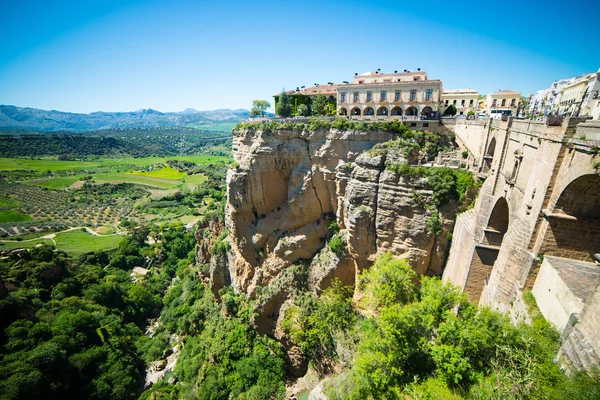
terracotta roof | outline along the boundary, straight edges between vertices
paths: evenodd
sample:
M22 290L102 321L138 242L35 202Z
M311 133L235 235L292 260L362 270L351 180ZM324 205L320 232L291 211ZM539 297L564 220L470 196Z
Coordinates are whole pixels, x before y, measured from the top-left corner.
M298 90L289 90L285 92L289 95L300 94L311 96L320 94L325 95L335 95L337 92L337 87L341 85L337 84L329 85L324 83L324 85L314 86ZM282 93L278 93L273 96L278 96Z

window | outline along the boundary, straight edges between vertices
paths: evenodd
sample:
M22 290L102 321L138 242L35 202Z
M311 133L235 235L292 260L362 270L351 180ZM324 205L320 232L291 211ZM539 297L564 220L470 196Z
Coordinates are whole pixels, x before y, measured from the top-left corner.
M401 96L401 92L400 90L396 90L395 93L395 101L400 101Z
M340 101L341 103L345 103L346 101L346 93L341 93L341 97Z
M512 99L511 103L511 107L514 107L516 102L516 99Z
M473 99L471 99L469 103L469 106L473 106Z
M387 93L386 91L382 91L380 94L380 101L385 101L387 97Z
M457 101L456 99L454 100L453 101L453 105L456 105Z
M432 100L432 89L428 89L427 91L426 89L426 95L425 100L428 101Z
M354 92L353 95L353 102L355 102L355 103L359 101L359 94L358 92Z
M505 106L506 104L506 99L502 99L501 106Z
M493 99L492 106L493 107L495 107L497 104L497 99Z
M449 101L450 100L446 99L445 104L445 106L448 106L449 105Z
M372 101L372 93L373 92L369 91L368 90L367 95L366 101L368 102Z
M416 99L416 90L411 90L410 93L409 101L415 101Z
M463 100L465 99L461 100L461 106L465 106L465 100Z

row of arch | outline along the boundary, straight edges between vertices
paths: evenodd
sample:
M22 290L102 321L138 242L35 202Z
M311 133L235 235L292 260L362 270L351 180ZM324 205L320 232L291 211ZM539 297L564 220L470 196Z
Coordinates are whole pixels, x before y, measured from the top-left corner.
M600 235L588 233L597 231L597 225L600 220L600 176L596 174L584 174L574 179L563 189L558 198L551 214L547 217L548 225L547 231L542 239L542 246L545 250L547 255L593 262L595 254L600 253ZM478 251L474 256L479 257L479 262L472 263L470 268L481 268L476 265L483 264L483 268L489 268L490 274L511 222L511 213L506 198L500 197L496 202L486 224L482 241L486 252ZM474 289L473 298L478 299L484 287L484 282L467 282L467 286ZM574 239L573 235L580 236ZM565 215L566 219L559 216Z
M386 107L383 106L378 108L376 112L372 107L366 107L363 112L359 107L355 107L351 109L349 114L347 109L343 107L339 109L339 115L345 116L349 115L353 116L389 116L387 115L396 116L400 116L404 115L409 116L418 116L419 113L417 108L412 106L407 108L404 112L401 107L396 106L390 110ZM425 117L429 118L433 115L433 110L430 106L425 106L421 111L421 115Z

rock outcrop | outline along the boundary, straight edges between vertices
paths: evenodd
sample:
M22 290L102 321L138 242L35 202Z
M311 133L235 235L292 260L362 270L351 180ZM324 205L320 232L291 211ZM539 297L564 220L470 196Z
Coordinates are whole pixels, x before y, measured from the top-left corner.
M233 143L235 163L227 175L226 225L231 245L226 257L212 257L210 270L212 291L216 294L222 286L231 284L237 290L257 300L253 323L258 332L274 337L286 348L289 372L293 376L302 376L306 370L306 361L299 350L282 333L281 324L285 311L297 291L310 290L317 293L329 286L334 278L353 286L358 272L371 265L377 255L387 251L408 259L419 274L440 274L448 242L444 236L428 232L427 222L434 212L425 204L431 204L432 192L425 178L403 176L386 168L391 164L415 163L419 156L418 152L408 159L402 148L370 151L376 144L394 139L394 133L326 130L306 131L281 130L273 131L258 129L237 131ZM333 234L328 227L335 220L346 245L336 254L326 244ZM447 205L440 210L442 227L450 232L452 221L448 218L456 212L455 205ZM201 247L200 254L206 263L208 247Z
M370 265L378 254L387 251L408 258L417 272L423 274L439 274L447 246L446 239L428 232L426 225L432 211L422 205L429 202L432 194L425 179L408 178L386 169L386 165L416 160L407 160L401 148L372 154L367 151L377 144L394 139L394 133L324 130L311 132L287 130L249 130L239 132L234 138L233 147L236 166L228 171L227 179L228 197L226 209L226 223L232 247L229 258L229 274L233 287L255 298L257 289L267 286L290 265L312 259L323 247L328 236L328 226L333 219L345 230L349 255L324 264L317 259L309 272L312 281L311 288L317 290L336 277L349 284L353 283L355 273ZM451 215L456 210L448 205L441 215Z

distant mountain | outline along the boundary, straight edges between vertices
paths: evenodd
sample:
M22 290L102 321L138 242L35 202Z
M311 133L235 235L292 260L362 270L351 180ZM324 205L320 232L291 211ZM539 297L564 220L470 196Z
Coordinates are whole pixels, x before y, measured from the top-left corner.
M244 109L231 110L227 109L204 111L199 111L189 108L181 112L162 112L150 109L145 109L129 112L95 112L87 114L62 112L53 110L48 111L39 109L18 107L9 105L0 105L0 130L21 129L48 132L66 131L71 132L82 132L109 129L161 128L187 127L223 131L230 131L233 125L249 117L249 111Z

